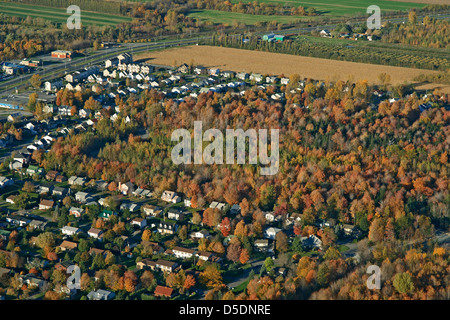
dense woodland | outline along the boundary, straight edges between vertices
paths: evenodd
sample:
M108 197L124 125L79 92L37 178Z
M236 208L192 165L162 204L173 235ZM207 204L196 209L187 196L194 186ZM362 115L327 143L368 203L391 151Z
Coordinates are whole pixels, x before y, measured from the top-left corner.
M358 223L367 231L370 223L377 220L377 216L404 221L419 211L437 223L442 213L448 212L448 111L442 107L443 101L435 100L435 107L421 113L417 107L421 102L415 93L404 99L391 103L382 100L376 112L369 103L371 87L364 81L353 84L341 82L332 84L308 82L302 94L286 93L288 99L285 105L263 100L269 93L250 89L241 99L228 94L201 94L198 101L188 98L186 102L176 103L169 99L160 102L161 97L152 90L126 100L116 99L125 117L129 115L134 121L127 125L122 118L113 125L106 118L98 122L96 135L89 132L58 141L42 161L42 165L47 169L59 167L70 175L86 173L90 178L120 181L131 180L139 185L161 191L166 189L177 190L197 199L201 206L205 201L224 200L229 203L239 203L246 199L250 208L269 210L280 208L281 212L293 211L301 213L305 210L314 217L331 217L344 221ZM171 133L176 128L192 129L193 120L203 120L203 128L216 128L223 131L227 128L280 128L280 173L272 178L259 176L257 167L251 165L239 166L188 166L181 168L173 165L170 159ZM58 93L57 104L80 106L93 110L101 109L101 105L86 94L79 93L75 95L66 89ZM149 128L150 140L145 142L131 133L137 128ZM404 239L412 237L411 230L399 229L399 234ZM99 150L98 157L86 157L86 153L94 148ZM402 88L395 88L402 95Z
M431 18L427 16L419 22L416 11L412 11L409 16L409 23L403 24L388 24L382 30L382 41L392 43L396 43L429 48L449 48L450 44L450 22L446 19L439 20Z

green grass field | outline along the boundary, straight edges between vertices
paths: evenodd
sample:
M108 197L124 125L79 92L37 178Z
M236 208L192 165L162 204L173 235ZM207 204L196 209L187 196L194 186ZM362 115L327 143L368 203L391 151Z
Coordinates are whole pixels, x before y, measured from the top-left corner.
M210 21L216 24L225 24L232 25L236 21L243 23L247 25L253 25L257 22L270 22L275 21L279 23L290 23L311 17L288 16L262 15L255 15L239 13L216 11L218 10L197 10L189 12L188 16L198 19L201 21Z
M24 4L0 2L0 12L7 15L25 18L29 16L33 18L40 18L54 22L61 23L65 23L71 14L67 13L66 9L58 8L52 8L43 6ZM81 23L84 25L96 25L100 26L107 25L114 25L131 21L131 18L116 15L99 13L93 12L81 11Z
M321 16L331 16L335 17L342 16L368 16L367 9L370 5L378 5L382 12L397 11L406 11L412 8L423 8L426 4L413 3L384 0L372 1L374 0L311 0L307 1L293 0L259 0L259 2L278 3L288 6L294 6L314 7ZM214 10L203 10L194 10L187 15L203 21L210 21L215 24L226 24L231 25L236 21L249 25L253 25L257 22L270 22L275 21L279 23L290 23L303 20L317 18L315 17L287 16L271 15L257 15L229 12L225 12ZM231 3L236 3L240 0L232 0ZM243 0L243 2L252 2L252 0Z
M319 13L327 15L338 16L353 15L357 14L362 15L366 14L367 8L371 5L378 5L382 11L388 11L407 10L411 8L421 8L427 5L425 4L413 3L383 0L379 0L375 1L371 0L311 0L307 1L297 0L259 0L259 2L276 3L280 3L284 5L299 7L297 6L310 7L314 7ZM240 0L231 0L232 3L238 3ZM242 0L244 2L252 2L252 0Z

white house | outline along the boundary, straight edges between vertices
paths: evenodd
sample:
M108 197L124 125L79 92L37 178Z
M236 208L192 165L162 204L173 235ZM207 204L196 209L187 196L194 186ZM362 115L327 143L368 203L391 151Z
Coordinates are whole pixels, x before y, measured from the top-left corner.
M91 227L88 231L87 233L88 235L89 236L96 239L101 239L101 238L103 231L99 229Z
M132 226L133 225L137 225L137 226L142 229L143 228L147 226L147 220L142 218L136 218L131 221Z
M172 249L173 254L178 258L184 259L188 259L194 256L195 250L177 246Z
M281 229L273 227L269 227L271 228L267 228L264 233L265 238L270 239L275 239L276 234L281 231L282 231Z
M80 230L80 229L75 227L65 226L62 229L61 227L61 232L66 235L72 236L81 231Z
M161 198L163 201L175 203L181 202L181 197L177 195L177 193L173 191L167 191L167 190L163 192Z
M259 82L263 81L263 76L260 74L256 73L252 73L249 78L251 80L255 80L253 81Z
M0 176L0 188L2 188L13 184L14 183L13 179L2 176Z

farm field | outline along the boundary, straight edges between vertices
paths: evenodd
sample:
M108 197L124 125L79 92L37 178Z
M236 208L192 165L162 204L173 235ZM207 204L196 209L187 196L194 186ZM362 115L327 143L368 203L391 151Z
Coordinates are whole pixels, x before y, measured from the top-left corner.
M372 83L378 83L378 74L385 73L390 75L392 84L396 85L407 82L414 83L413 78L420 74L430 74L437 73L437 71L378 65L341 61L274 53L210 46L188 46L190 47L175 48L157 52L151 52L138 55L134 59L149 59L148 63L163 65L172 65L175 60L179 64L192 62L209 67L215 67L225 70L240 71L249 73L254 72L263 74L286 75L297 73L302 77L334 81L339 79L356 81L365 79ZM427 85L427 89L439 87L446 93L450 93L450 85Z
M433 4L448 5L448 0L391 0L389 1L405 2L418 3L429 4Z
M236 21L243 23L247 25L253 25L258 22L270 22L275 21L278 23L291 23L307 19L309 20L313 20L317 17L286 16L270 15L256 15L240 13L230 12L226 12L214 10L193 10L188 13L188 16L195 18L201 21L210 21L215 24L225 24L232 25Z
M426 4L418 1L405 2L401 1L381 0L377 0L375 4L373 0L309 0L305 1L301 0L261 0L258 2L279 3L294 6L314 7L318 12L326 15L341 16L349 16L357 14L365 16L367 8L371 5L378 5L382 11L394 11L401 10L405 11L411 8L421 8L427 5ZM231 0L232 3L238 3L240 0ZM244 2L253 2L250 0L242 0ZM423 0L424 2L428 0Z
M29 16L33 18L40 18L54 22L61 23L65 23L71 14L67 13L66 9L58 8L53 8L45 6L33 5L25 4L0 2L0 13L12 16L25 17ZM82 11L81 18L81 22L85 25L114 25L131 21L131 18L116 15L93 12Z
M226 24L231 25L235 22L244 23L247 25L253 25L258 22L270 22L275 21L279 23L291 23L304 20L313 20L323 16L355 16L353 15L363 16L367 15L366 11L367 7L374 4L372 0L311 0L307 1L295 0L261 0L258 2L277 3L281 3L282 5L298 7L299 6L310 7L314 7L320 15L313 17L308 16L270 15L255 15L242 13L203 9L190 11L187 15L202 21L209 21L215 24ZM442 0L425 0L401 1L381 0L376 3L383 12L401 10L406 11L412 8L421 8L425 6L428 1L434 1L438 2ZM144 0L131 0L134 2L147 2ZM237 3L241 0L231 0L231 3ZM253 0L243 0L243 2L253 2Z

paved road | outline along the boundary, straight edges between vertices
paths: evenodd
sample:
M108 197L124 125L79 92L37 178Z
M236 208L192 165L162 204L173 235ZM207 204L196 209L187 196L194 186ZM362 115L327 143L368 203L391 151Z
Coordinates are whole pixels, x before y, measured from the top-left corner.
M254 274L259 274L261 266L263 265L264 261L265 260L254 260L250 262L251 266L251 267L244 270L242 270L241 274L233 279L233 281L227 284L229 288L234 288L238 286L247 280L249 275L252 269L256 273Z

